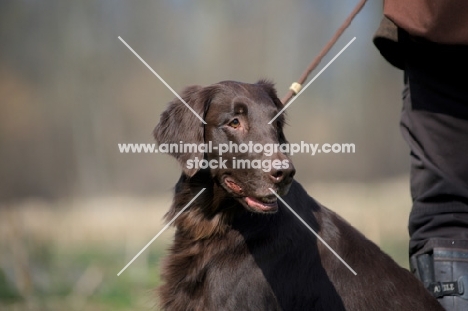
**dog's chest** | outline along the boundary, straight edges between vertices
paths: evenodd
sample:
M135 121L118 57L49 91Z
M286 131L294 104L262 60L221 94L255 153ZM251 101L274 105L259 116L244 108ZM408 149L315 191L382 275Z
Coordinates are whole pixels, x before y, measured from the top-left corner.
M261 311L268 310L275 311L281 309L273 292L261 269L257 265L253 257L249 252L246 244L241 241L241 237L227 234L227 237L195 242L199 245L189 245L185 244L186 248L177 248L178 242L175 242L172 254L166 260L164 276L166 281L162 288L162 296L166 293L173 298L174 305L183 305L179 303L184 300L185 310L244 310ZM168 306L167 310L180 310Z

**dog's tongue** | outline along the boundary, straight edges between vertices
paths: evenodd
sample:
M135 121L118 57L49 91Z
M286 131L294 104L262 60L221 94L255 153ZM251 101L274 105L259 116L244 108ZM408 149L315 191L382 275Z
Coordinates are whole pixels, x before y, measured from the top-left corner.
M255 198L251 197L246 197L245 199L247 204L252 208L258 210L265 211L263 212L271 211L275 211L278 209L278 205L277 201L269 203L263 202Z

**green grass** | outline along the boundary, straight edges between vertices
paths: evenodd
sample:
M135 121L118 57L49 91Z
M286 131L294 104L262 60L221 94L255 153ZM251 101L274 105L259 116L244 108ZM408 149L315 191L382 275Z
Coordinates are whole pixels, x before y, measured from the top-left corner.
M382 250L393 258L400 266L404 268L409 269L409 265L408 252L407 250L408 246L408 241L402 240L383 240L380 246Z
M28 305L32 304L32 310L68 310L78 309L93 310L149 310L155 302L154 289L159 285L159 261L163 253L162 246L154 245L146 250L147 254L138 259L119 276L116 275L126 263L123 249L110 248L104 245L87 248L72 248L66 249L54 247L50 242L49 244L34 245L34 249L30 254L30 259L26 270L32 280L32 287L26 292L22 294L15 288L15 284L8 280L2 270L0 270L0 310L31 310ZM91 293L82 293L78 284L80 279L86 286L86 280L82 278L91 266L90 281L96 289ZM92 281L93 271L100 276L97 282Z

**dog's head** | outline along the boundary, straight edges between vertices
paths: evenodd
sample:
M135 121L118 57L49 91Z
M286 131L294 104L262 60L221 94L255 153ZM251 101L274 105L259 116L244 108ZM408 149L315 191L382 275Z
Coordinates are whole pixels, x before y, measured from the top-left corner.
M227 196L235 197L247 210L262 213L275 212L278 207L276 197L268 188L271 188L281 195L286 194L292 181L295 171L292 163L288 157L280 151L279 145L287 143L283 132L284 116L280 115L271 124L267 124L281 109L282 105L272 84L265 81L249 84L230 81L224 81L207 87L193 86L186 88L181 95L182 99L201 117L205 120L205 124L182 102L177 99L173 100L162 114L159 122L154 131L154 135L160 147L164 144L181 165L185 175L192 177L201 169L210 171L211 176L224 190ZM205 144L205 148L194 148Z

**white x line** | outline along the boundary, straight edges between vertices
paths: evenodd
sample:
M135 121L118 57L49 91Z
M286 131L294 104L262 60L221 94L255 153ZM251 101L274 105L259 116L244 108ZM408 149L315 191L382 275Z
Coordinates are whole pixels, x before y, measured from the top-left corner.
M276 116L271 119L268 123L268 124L272 124L272 122L288 108L302 92L304 92L310 84L316 80L328 67L337 58L342 54L345 50L356 38L357 37L354 37L334 58L328 62L326 66L308 83L306 85L295 97L290 100L288 104L281 109L276 115Z
M165 227L162 229L160 231L151 241L146 244L140 252L136 255L134 257L117 275L118 276L127 269L128 266L133 263L133 261L137 259L145 249L149 247L169 226L181 215L184 210L188 208L195 200L206 188L202 188L202 189L191 201L174 216L169 223L167 223Z
M206 123L186 102L165 82L160 75L151 68L134 50L119 36L119 40L131 51L132 51L137 58L155 75L156 75L165 86L183 103L184 103L189 110L199 119L204 123L202 124L206 124Z
M356 276L357 274L338 254L313 230L293 209L273 190L274 189L269 188L269 189L286 207L304 224L317 238L318 239L332 252L345 266Z

